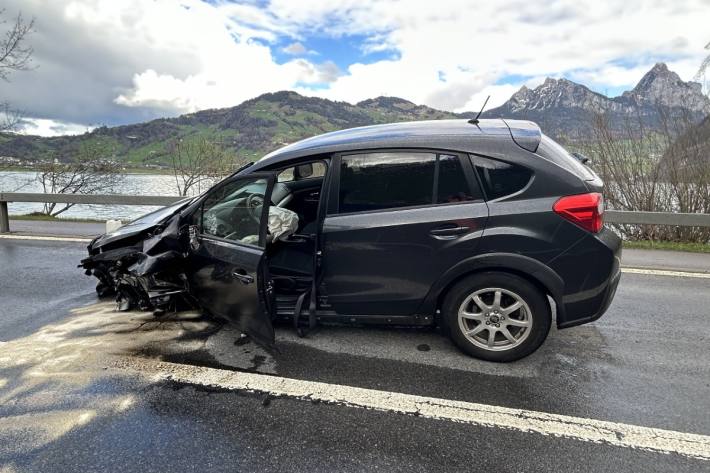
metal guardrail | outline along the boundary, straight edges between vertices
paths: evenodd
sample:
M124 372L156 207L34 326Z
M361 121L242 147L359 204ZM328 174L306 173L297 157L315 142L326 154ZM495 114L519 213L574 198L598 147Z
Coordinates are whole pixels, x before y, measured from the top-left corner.
M0 193L0 233L6 233L10 232L7 202L71 203L76 204L125 205L151 205L162 206L171 204L185 198L177 196L110 195L51 194L36 193ZM710 227L710 214L627 211L607 210L605 214L605 222L617 224L640 224L682 226Z
M163 206L171 204L185 198L186 197L170 196L123 195L99 194L56 194L34 193L0 193L0 201L9 202L29 202L52 203L91 204L116 205L150 205Z
M50 203L90 204L107 205L149 205L162 206L169 205L185 198L177 196L156 196L134 195L109 195L57 194L33 193L0 193L0 233L7 233L10 231L9 222L8 202L27 202Z
M698 213L677 213L657 212L635 211L628 211L606 210L604 216L605 223L622 224L636 224L659 225L701 227L710 227L710 214Z

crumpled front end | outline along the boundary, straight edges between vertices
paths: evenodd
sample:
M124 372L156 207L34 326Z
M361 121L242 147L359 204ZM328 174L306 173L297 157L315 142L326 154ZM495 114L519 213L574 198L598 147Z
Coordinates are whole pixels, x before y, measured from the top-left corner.
M179 305L193 306L188 289L188 281L185 271L186 247L186 236L180 233L180 214L173 216L166 224L133 245L110 249L95 247L97 240L88 246L91 256L81 261L79 266L84 268L87 275L94 275L99 281L96 290L100 297L115 295L118 309L124 311L135 309L163 311L171 309L176 310Z
M82 261L79 266L85 269L85 274L95 276L99 281L96 288L99 297L115 295L118 309L125 311L134 309L145 310L174 311L180 308L195 308L198 304L189 290L189 279L187 273L190 245L196 236L192 235L181 214L176 213L163 222L148 226L128 225L119 231L104 235L92 241L88 248L90 256ZM284 240L296 232L298 225L298 216L294 211L271 206L269 210L268 223L268 241Z

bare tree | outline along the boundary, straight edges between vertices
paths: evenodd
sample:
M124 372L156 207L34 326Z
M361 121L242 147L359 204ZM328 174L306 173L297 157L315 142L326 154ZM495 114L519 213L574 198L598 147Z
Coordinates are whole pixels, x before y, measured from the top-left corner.
M3 19L5 10L0 8L0 28L6 29L4 37L0 37L0 79L7 81L12 72L26 70L31 67L32 48L26 42L26 37L32 32L35 19L25 20L20 12L11 22ZM21 120L22 114L7 101L0 101L0 132L7 132L16 130ZM0 163L0 171L10 167L11 163Z
M42 187L44 193L77 194L113 193L122 180L120 164L114 161L101 143L89 143L81 146L76 154L68 162L60 162L55 159L38 165L36 178ZM76 204L67 204L45 203L43 213L56 217Z
M15 71L26 70L30 68L31 58L33 51L32 47L26 44L25 40L27 35L30 34L34 26L34 18L26 22L21 13L19 13L14 20L5 34L5 38L0 43L0 79L7 80L10 74ZM5 19L1 24L5 25L8 23ZM4 9L0 11L0 15L4 14Z
M710 213L710 162L708 140L710 136L710 121L706 120L701 124L687 111L657 106L654 114L637 112L629 115L620 123L612 123L607 114L595 114L590 125L593 138L587 142L578 145L584 153L592 158L592 164L605 182L605 197L610 207L621 210L700 213ZM699 228L635 225L622 225L618 228L628 238L639 239L707 242L710 238L709 230Z
M17 130L18 126L22 119L22 113L18 110L12 107L9 102L4 101L0 103L0 132L8 132Z
M34 19L26 20L20 12L11 22L1 18L6 14L3 8L0 12L0 24L6 30L4 36L0 40L0 79L7 82L13 72L31 69L31 57L34 49L26 42L27 37L33 31ZM20 113L11 107L8 102L0 102L0 114L2 118L0 122L0 131L12 131L16 128L20 120Z
M209 187L227 175L241 163L233 154L228 152L220 143L202 139L191 140L179 139L169 144L169 154L171 162L171 167L175 180L176 188L179 195L186 196L196 192L201 192L205 186Z

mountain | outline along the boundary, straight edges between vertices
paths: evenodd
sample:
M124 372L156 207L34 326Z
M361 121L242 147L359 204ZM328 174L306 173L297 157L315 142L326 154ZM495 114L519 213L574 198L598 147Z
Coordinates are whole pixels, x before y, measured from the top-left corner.
M710 115L701 122L685 130L668 148L665 152L664 161L671 163L676 166L685 168L689 171L695 173L695 183L697 181L698 176L706 176L705 182L710 181L710 176L707 175L707 166L710 165Z
M591 90L585 86L566 79L547 78L544 83L534 89L524 86L511 96L509 100L499 107L486 111L482 116L487 118L503 117L534 120L547 132L559 138L564 137L572 139L585 137L593 115L597 113L607 113L613 126L621 127L625 119L641 116L646 125L652 128L659 125L660 114L666 112L671 114L684 113L692 122L701 122L710 112L710 99L703 94L699 83L682 81L676 73L669 70L665 64L659 63L648 71L632 90L624 92L621 96L610 98Z
M396 97L380 97L366 100L356 104L303 96L293 92L284 91L262 95L231 108L206 110L177 117L153 120L145 123L113 127L101 127L83 135L52 137L42 137L14 134L0 134L0 156L10 156L25 160L36 160L56 157L61 160L73 155L84 144L99 144L111 155L137 166L164 164L168 161L167 149L170 142L176 140L205 139L219 142L235 151L241 157L257 159L272 150L300 139L330 131L359 126L400 121L457 118L455 114L426 107Z
M641 107L648 107L661 106L671 108L681 108L697 114L701 114L704 118L710 111L710 99L702 93L702 87L700 83L694 82L683 82L675 72L669 70L665 63L658 63L642 78L633 90L625 92L614 100L622 104Z
M294 92L283 91L262 95L231 108L206 110L173 118L158 119L143 123L113 127L102 127L82 135L45 138L18 134L0 134L0 155L29 160L56 158L64 160L73 155L84 145L99 145L106 154L134 166L167 164L169 143L175 140L204 139L219 142L244 158L255 159L272 150L303 138L329 131L358 126L400 121L473 117L473 112L458 114L438 110L395 97L378 97L353 104L299 95ZM546 133L558 138L576 139L590 137L590 123L594 113L607 112L618 127L626 118L641 114L653 127L658 125L660 110L681 111L690 115L694 122L699 123L710 113L710 99L703 95L699 84L683 81L663 64L656 64L633 89L611 99L571 80L547 78L540 86L533 89L523 86L503 105L485 112L482 116L527 119L536 121Z

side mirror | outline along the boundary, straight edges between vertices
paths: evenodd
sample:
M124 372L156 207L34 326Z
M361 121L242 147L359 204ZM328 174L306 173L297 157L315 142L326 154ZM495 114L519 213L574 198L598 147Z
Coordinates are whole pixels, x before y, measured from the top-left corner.
M305 164L299 165L295 167L294 176L296 180L308 178L312 176L314 171L313 172L313 167L312 163Z

